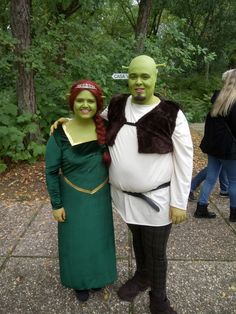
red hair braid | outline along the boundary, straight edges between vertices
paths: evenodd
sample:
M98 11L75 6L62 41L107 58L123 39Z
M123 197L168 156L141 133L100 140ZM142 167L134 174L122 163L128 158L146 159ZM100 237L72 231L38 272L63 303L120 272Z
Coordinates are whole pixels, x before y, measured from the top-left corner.
M106 130L103 119L101 117L99 114L96 114L94 118L95 123L96 127L96 130L98 142L102 147L103 145L105 149L106 148L103 153L103 160L106 165L109 166L111 162L111 158L108 150L106 147Z

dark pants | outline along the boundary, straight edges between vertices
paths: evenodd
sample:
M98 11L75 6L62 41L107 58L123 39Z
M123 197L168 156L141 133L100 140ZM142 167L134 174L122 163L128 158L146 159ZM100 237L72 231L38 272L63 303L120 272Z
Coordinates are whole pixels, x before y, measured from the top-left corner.
M149 279L151 283L151 290L154 295L162 299L166 298L166 288L167 266L166 248L171 228L171 224L165 226L157 227L128 224L128 226L132 233L133 239L133 246L135 255L137 271L140 275Z

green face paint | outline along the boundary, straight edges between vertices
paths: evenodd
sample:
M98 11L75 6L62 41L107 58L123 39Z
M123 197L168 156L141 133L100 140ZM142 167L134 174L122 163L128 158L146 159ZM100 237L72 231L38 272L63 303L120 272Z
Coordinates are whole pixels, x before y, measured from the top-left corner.
M79 119L89 119L93 118L97 111L97 105L95 96L89 91L87 90L83 90L85 91L80 92L75 99L74 104L74 113L76 118Z
M129 66L128 73L129 74L128 83L131 95L132 95L132 101L139 104L152 104L153 102L156 79L157 74L156 65L153 59L144 55L142 55L137 57L132 60Z

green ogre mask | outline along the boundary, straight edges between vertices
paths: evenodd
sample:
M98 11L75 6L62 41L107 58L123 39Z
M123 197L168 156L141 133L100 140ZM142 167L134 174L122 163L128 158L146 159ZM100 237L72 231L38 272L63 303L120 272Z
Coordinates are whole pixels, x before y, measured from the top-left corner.
M157 98L154 96L154 92L157 75L157 70L155 62L151 57L145 55L141 55L134 58L131 62L128 68L128 83L133 102L138 104L147 105L155 103Z

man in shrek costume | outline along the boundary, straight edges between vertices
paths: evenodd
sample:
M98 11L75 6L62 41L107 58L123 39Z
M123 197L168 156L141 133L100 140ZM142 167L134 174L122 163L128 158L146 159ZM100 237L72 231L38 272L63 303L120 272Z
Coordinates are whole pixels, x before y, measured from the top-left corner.
M58 222L59 261L61 282L64 286L75 289L77 298L81 301L86 301L89 297L90 288L95 291L115 281L117 277L112 211L109 185L108 180L108 167L110 163L110 156L105 145L105 128L100 113L103 109L103 97L101 88L94 82L82 80L75 83L71 88L69 99L69 105L74 114L73 118L56 129L48 142L46 152L46 180L53 210L53 216Z
M118 295L122 300L131 301L141 292L151 286L150 297L150 310L152 314L167 313L176 313L170 305L166 292L166 282L167 266L166 247L172 223L180 223L186 219L186 212L192 172L192 159L193 153L191 136L186 118L176 103L162 99L154 93L157 73L157 68L153 59L148 56L142 55L133 59L128 68L128 83L131 95L122 94L113 97L108 108L107 116L109 121L107 132L107 140L112 161L109 172L112 199L119 213L127 224L133 235L133 244L136 262L136 271L133 277L126 282L118 291Z
M166 292L167 263L166 248L172 224L181 222L185 220L192 173L192 163L193 151L191 137L187 121L183 113L175 102L163 99L154 93L157 74L157 66L151 56L141 55L132 60L128 68L128 83L131 94L120 94L113 97L107 109L101 115L110 122L107 129L107 142L112 160L109 170L109 178L111 185L111 191L112 199L117 210L132 232L134 250L136 262L136 270L133 277L126 282L118 291L119 298L126 301L132 301L140 292L150 288L150 310L151 314L170 313L176 313L170 305Z

